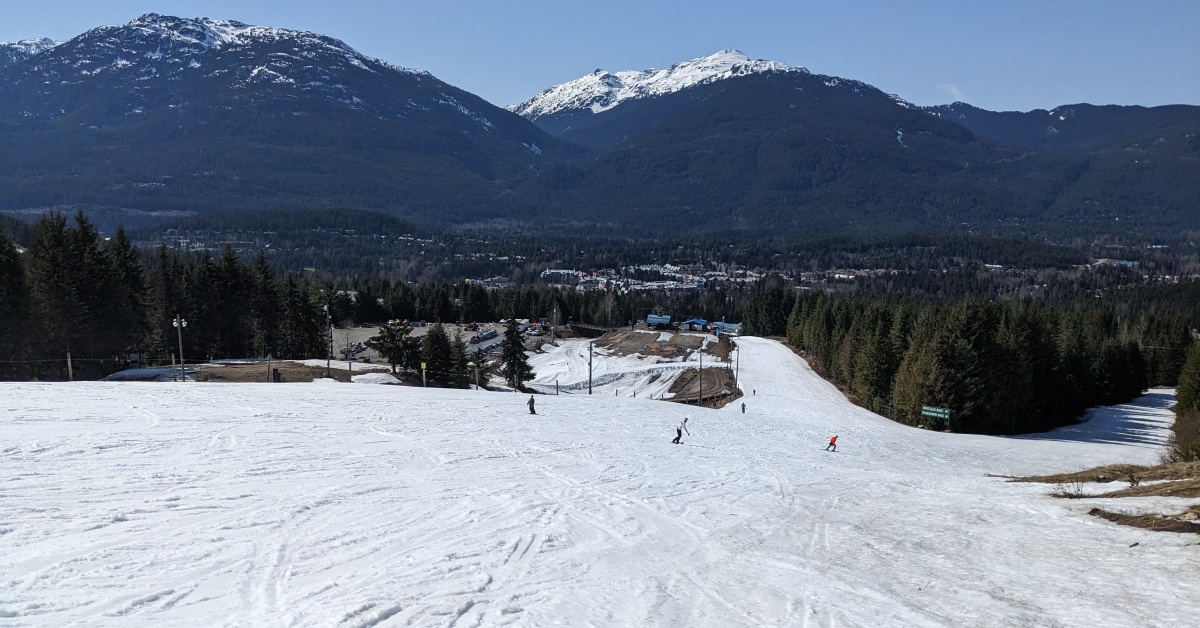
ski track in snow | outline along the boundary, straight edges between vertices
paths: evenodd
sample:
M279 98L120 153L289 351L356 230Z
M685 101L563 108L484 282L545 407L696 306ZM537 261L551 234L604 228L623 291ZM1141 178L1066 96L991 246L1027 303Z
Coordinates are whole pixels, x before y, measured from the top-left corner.
M625 375L603 394L540 396L537 416L527 414L524 395L382 386L161 383L0 383L0 626L260 626L1185 626L1200 613L1200 549L1192 536L1125 528L1085 515L1101 499L1055 500L1046 485L1014 484L986 474L1048 473L1118 461L1154 463L1164 447L1171 391L1153 391L1135 403L1096 410L1086 424L1037 436L1005 438L934 433L900 426L852 405L779 342L742 337L740 374L746 405L709 410L645 399L659 382L631 375L643 364L598 355L592 370ZM586 343L574 343L538 360L540 386L586 377ZM684 415L693 434L679 447L668 443ZM1156 501L1172 510L1197 500ZM821 451L836 432L839 452Z

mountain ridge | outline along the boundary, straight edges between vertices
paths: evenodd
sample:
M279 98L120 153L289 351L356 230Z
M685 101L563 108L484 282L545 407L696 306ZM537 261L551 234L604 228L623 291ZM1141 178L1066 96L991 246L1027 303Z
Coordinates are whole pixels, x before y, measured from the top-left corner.
M458 225L502 224L567 228L691 232L733 231L825 235L906 231L1042 236L1048 233L1108 233L1115 229L1167 233L1198 229L1193 209L1200 192L1188 176L1200 158L1194 125L1200 107L1126 109L1078 105L1032 114L995 114L962 103L931 111L863 82L820 74L727 50L658 70L592 74L586 90L560 90L530 120L420 71L364 56L340 40L323 35L206 18L179 18L150 13L121 26L99 27L0 69L0 128L11 140L0 147L0 210L79 206L147 212L346 208L388 211L413 222ZM1048 118L1062 140L1042 143Z

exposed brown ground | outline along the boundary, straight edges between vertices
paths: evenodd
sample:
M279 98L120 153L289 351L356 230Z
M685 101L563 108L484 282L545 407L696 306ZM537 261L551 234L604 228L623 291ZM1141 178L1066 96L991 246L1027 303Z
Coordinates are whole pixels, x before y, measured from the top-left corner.
M1014 478L1010 481L1056 484L1057 490L1051 495L1068 498L1109 498L1159 496L1194 498L1200 496L1200 462L1174 462L1153 466L1131 465L1109 465L1072 473ZM1121 524L1159 531L1200 533L1200 526L1195 522L1200 515L1200 504L1180 514L1158 514L1126 515L1094 507L1088 514ZM1099 493L1085 492L1085 486L1095 486L1113 481L1127 482L1131 485L1118 490ZM1154 484L1141 484L1148 481Z
M706 400L703 404L708 407L720 408L742 396L741 391L734 386L733 375L729 369L723 368L703 368L703 391ZM669 390L677 396L672 400L682 403L687 403L689 396L694 403L701 390L700 384L699 369L688 369L677 378Z
M619 330L608 333L596 340L596 345L604 347L619 355L639 354L667 358L686 357L699 349L703 341L703 337L692 334L672 334L669 340L659 342L660 332ZM708 343L704 356L714 356L725 362L729 360L730 348L729 343ZM714 359L714 364L719 360Z
M1200 478L1200 462L1177 462L1151 466L1123 464L1109 465L1072 473L1012 478L1011 481L1045 483L1092 482L1105 482L1117 480L1128 480L1131 474L1136 476L1141 481L1194 479Z
M1189 510L1177 515L1148 514L1142 515L1129 515L1107 511L1100 508L1093 508L1088 514L1121 524L1151 530L1184 533L1200 533L1200 527L1192 517L1200 516L1200 506L1193 506Z
M199 370L198 378L203 381L236 383L264 383L269 381L266 362L259 364L217 365L202 365ZM293 362L281 361L272 363L272 368L280 371L282 383L311 383L314 379L326 378L326 368L309 366ZM351 382L351 376L365 374L367 370L346 370L344 361L340 365L335 362L330 372L332 378L342 382Z

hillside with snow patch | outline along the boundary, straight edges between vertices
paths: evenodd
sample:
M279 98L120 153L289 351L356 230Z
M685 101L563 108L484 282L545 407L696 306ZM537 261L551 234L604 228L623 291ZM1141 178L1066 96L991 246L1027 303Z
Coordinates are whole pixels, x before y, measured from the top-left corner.
M85 625L480 626L1183 626L1200 613L1200 551L1190 536L1122 527L1085 514L1096 500L1054 500L1045 486L1009 483L988 475L1054 472L1110 462L1154 462L1164 449L1170 391L1154 391L1132 404L1095 410L1086 424L1023 439L949 434L906 428L851 405L786 347L774 341L742 337L739 370L747 408L711 410L609 394L538 396L537 416L526 411L527 394L336 384L0 383L0 540L0 627ZM691 433L680 447L668 442L686 415ZM1124 508L1148 508L1168 498L1126 501ZM832 434L840 435L837 453L822 450Z

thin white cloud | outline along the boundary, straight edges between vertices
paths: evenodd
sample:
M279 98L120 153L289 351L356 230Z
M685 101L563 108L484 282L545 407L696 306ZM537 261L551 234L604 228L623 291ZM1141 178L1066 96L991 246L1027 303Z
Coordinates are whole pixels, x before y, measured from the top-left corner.
M950 84L940 84L936 87L941 91L944 92L950 96L954 102L958 102L965 101L962 91L954 85Z

